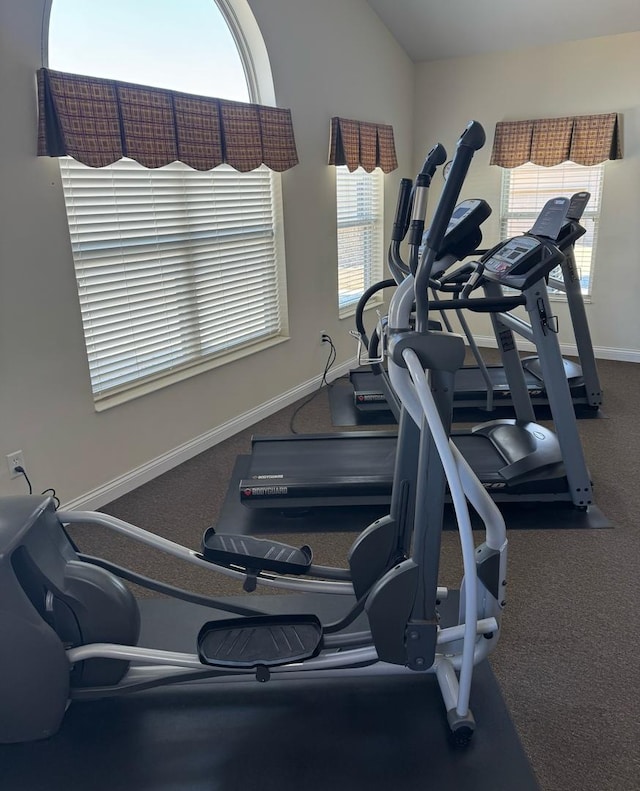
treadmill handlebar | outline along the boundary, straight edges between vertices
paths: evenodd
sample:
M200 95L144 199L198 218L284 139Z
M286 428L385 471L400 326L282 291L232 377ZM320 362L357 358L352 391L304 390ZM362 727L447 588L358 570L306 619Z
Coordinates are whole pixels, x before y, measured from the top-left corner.
M483 260L474 263L474 271L469 278L466 284L462 290L462 297L466 298L472 291L480 286L482 282L482 278L485 267Z
M455 269L449 272L438 272L430 281L430 286L433 281L434 287L440 289L448 285L455 285L466 284L471 276L476 270L475 265L469 262L462 264Z
M575 241L586 233L586 228L580 224L577 220L571 220L570 222L564 225L557 239L553 240L561 251L563 252L574 245Z

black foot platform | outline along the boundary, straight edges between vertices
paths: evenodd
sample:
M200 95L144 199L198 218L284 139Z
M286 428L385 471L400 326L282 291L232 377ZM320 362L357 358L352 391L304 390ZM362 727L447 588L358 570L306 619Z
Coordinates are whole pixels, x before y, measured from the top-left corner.
M257 789L264 791L389 791L394 788L472 791L540 791L488 662L483 662L474 673L472 699L477 728L470 747L462 753L451 746L442 701L435 677L413 674L347 677L326 681L315 680L198 684L162 689L103 701L74 702L67 713L61 731L49 740L23 745L0 745L1 787L7 791L182 791ZM144 645L156 644L155 635L164 631L163 644L172 650L192 650L198 626L191 622L193 612L201 624L213 612L174 601L151 599L141 601ZM257 596L255 602L270 609L280 597L283 611L295 612L302 605L298 596L266 596ZM327 595L323 617L335 617L344 605Z
M322 626L315 615L267 615L207 622L200 630L197 641L200 660L205 664L225 668L254 668L258 666L277 666L312 658L319 652L322 636Z

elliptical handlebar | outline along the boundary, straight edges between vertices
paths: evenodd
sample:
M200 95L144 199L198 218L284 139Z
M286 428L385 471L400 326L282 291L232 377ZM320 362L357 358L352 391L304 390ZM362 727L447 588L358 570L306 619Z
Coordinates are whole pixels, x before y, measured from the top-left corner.
M412 180L407 178L402 178L400 182L396 211L391 236L391 241L401 242L404 238L408 229L413 198L412 190L413 184Z
M413 203L413 180L403 177L400 182L396 209L387 259L389 269L398 284L411 272L409 268L402 259L400 252L400 245L408 230Z
M420 333L428 330L428 300L427 289L432 268L445 234L474 154L485 144L486 136L482 125L476 121L470 121L458 141L454 158L427 235L424 253L415 271L416 315L416 328ZM417 224L416 209L414 205L414 216ZM422 215L422 226L424 229L424 215ZM426 213L426 205L420 207Z
M411 221L409 225L407 241L410 248L409 267L412 274L416 273L418 267L426 214L428 192L432 178L438 166L446 161L447 154L443 145L438 143L430 150L416 179L413 192L413 200Z
M437 143L429 152L426 157L420 172L420 175L425 175L431 178L435 173L437 167L445 163L447 157L447 153L444 147L441 143Z

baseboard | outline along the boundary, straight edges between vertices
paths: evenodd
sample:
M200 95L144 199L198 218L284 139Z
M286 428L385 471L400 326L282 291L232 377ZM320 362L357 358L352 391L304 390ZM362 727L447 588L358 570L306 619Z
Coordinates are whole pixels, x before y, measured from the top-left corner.
M81 509L95 510L120 497L265 418L311 393L320 385L322 377L318 375L281 395L201 435L75 499L63 504L64 510ZM640 351L629 349L616 349L605 347L594 347L596 358L640 363ZM354 358L332 369L330 377L332 382L358 365ZM492 336L477 336L476 341L480 347L497 348L496 338ZM577 349L574 344L561 344L562 354L577 355ZM535 346L527 341L518 340L518 349L535 352Z
M95 510L124 495L184 462L216 445L311 393L320 386L323 377L319 375L225 423L110 481L62 505L63 510ZM349 372L352 368L357 367L357 360L354 358L331 369L328 380L333 381Z
M594 352L596 359L602 359L632 362L640 362L640 351L633 349L620 349L608 347L602 347L594 346ZM479 347L497 348L497 344L495 336L474 336L475 340ZM536 349L534 344L519 338L517 341L518 350L535 353ZM560 343L562 353L571 356L577 356L577 346L573 344Z

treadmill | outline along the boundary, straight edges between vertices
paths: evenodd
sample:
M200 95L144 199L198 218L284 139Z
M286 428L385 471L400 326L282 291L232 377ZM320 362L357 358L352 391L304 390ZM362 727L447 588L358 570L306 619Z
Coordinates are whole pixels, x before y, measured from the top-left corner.
M576 265L574 243L586 232L579 222L591 195L583 191L573 195L571 199L563 198L552 199L547 203L530 232L534 236L543 237L553 241L565 255L559 266L562 277L557 278L550 274L547 279L549 286L566 294L576 342L580 364L567 360L563 363L572 401L575 406L589 407L596 411L602 405L602 393ZM479 358L479 352L475 355L480 365L462 367L456 378L455 404L459 406L483 408L490 412L494 406L512 405L510 387L503 367L499 365L485 366ZM539 356L533 355L521 359L530 396L535 406L550 405Z
M579 407L578 414L583 415L596 412L602 404L602 393L575 259L574 242L586 232L579 222L590 197L589 192L578 192L570 199L558 198L548 202L529 233L553 240L564 254L560 267L562 278L548 277L549 286L566 293L580 364L563 359L564 368L573 405ZM486 365L463 316L457 313L478 365L464 366L457 374L454 407L481 409L491 413L495 407L509 407L513 405L510 386L502 365ZM377 376L369 370L352 371L351 381L354 389L354 406L359 412L373 414L390 409ZM521 358L527 387L534 406L549 406L549 400L538 355ZM451 325L445 320L446 327L451 331Z
M510 385L516 418L485 422L468 431L454 432L451 438L496 502L567 502L582 510L592 504L592 487L582 448L547 291L546 278L565 256L547 237L527 234L501 242L481 259L476 280L468 284L462 298L429 303L429 309L466 309L489 313L500 341L503 363ZM247 472L239 484L239 498L246 507L288 508L389 503L396 446L396 433L350 432L337 434L276 437L253 437ZM518 333L537 346L556 432L535 423L533 411L513 333ZM529 317L529 324L507 312L523 304ZM485 297L471 297L471 289L482 286ZM513 296L503 294L504 286L516 292ZM397 355L397 347L387 353Z

